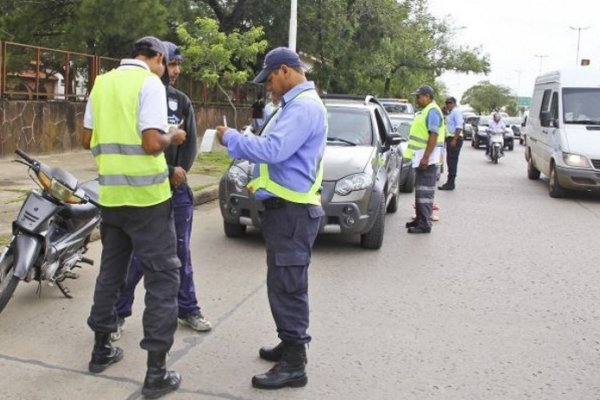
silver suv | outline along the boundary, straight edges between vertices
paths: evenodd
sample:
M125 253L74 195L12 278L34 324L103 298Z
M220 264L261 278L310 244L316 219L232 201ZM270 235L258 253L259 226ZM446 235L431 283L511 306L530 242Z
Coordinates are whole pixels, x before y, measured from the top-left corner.
M323 99L327 109L329 129L324 159L324 174L321 191L322 205L326 214L320 230L326 233L359 234L361 247L369 249L380 249L383 239L386 212L394 212L398 209L400 169L402 165L402 155L398 145L402 138L395 131L383 106L372 96L329 95ZM235 160L220 181L219 198L226 237L238 237L244 234L248 225L259 227L262 210L262 203L250 196L246 188L253 166L247 160Z

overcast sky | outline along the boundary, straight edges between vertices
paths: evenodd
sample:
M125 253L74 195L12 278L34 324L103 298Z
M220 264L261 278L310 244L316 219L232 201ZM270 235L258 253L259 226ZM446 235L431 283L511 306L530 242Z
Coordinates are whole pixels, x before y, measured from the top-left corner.
M457 45L467 45L471 47L482 47L483 53L489 55L491 71L487 76L482 75L446 73L439 79L446 84L451 95L460 98L465 90L482 80L488 79L492 83L508 86L521 96L531 96L535 77L540 73L540 60L542 72L565 67L575 67L576 61L578 32L569 27L590 27L581 31L579 58L587 58L591 60L591 66L600 67L600 18L595 10L599 3L595 0L504 0L500 1L480 0L429 0L429 11L438 18L446 18L456 29L453 41Z

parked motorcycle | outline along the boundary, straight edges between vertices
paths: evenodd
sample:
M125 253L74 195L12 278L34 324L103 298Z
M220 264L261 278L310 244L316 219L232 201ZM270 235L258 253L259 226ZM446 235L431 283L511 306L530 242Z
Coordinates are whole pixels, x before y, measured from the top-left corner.
M51 286L56 285L65 297L73 298L64 283L65 279L77 279L79 276L72 269L81 267L79 263L93 264L93 260L84 257L91 234L100 221L100 210L97 202L99 185L97 180L92 180L80 185L76 178L63 169L46 165L18 149L14 152L22 158L15 161L28 166L31 177L41 190L33 189L26 198L13 224L13 236L0 255L0 312L4 309L20 281L28 282L35 280L41 285L44 280Z
M492 129L489 130L490 152L489 156L491 161L495 164L497 164L499 159L503 156L504 138L504 129Z

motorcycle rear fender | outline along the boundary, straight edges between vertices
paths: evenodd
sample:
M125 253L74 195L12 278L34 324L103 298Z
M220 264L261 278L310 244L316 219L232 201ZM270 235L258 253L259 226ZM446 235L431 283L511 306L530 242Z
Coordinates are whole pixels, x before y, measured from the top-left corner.
M29 235L24 233L20 233L15 238L13 243L14 247L14 271L13 275L22 280L25 279L28 273L33 266L40 252L42 245L42 240L40 237Z

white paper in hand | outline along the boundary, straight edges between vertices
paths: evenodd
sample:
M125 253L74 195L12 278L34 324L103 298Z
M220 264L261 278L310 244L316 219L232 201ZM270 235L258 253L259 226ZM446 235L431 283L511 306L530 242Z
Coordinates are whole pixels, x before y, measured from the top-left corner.
M199 151L202 152L211 152L214 148L216 137L216 130L214 129L207 129L204 134L201 142Z

